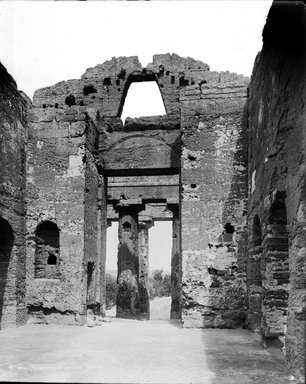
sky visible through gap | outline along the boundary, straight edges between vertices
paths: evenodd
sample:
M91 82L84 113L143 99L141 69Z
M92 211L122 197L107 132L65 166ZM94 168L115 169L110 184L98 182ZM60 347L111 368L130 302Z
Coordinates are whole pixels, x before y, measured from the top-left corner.
M162 269L166 272L170 273L171 269L172 234L172 221L155 221L154 226L149 229L149 268L151 271L157 269ZM113 270L117 270L118 235L118 222L112 222L112 226L107 228L107 241L106 264L106 271Z

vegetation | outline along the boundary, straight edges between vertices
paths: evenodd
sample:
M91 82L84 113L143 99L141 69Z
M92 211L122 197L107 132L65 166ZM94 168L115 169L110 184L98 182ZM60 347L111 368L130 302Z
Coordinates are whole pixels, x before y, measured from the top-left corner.
M111 309L115 304L116 306L117 292L118 288L117 287L117 282L115 277L109 274L106 274L106 308L107 310Z
M171 292L171 278L169 274L165 274L162 269L160 270L155 270L152 275L149 279L149 295L151 300L155 298L155 297L159 297L170 296Z
M152 272L149 278L149 294L150 300L154 299L155 297L159 297L170 296L171 292L171 278L169 274L164 273L162 269L160 270L156 270ZM106 274L106 310L110 309L116 304L117 292L117 282L115 277L109 274Z

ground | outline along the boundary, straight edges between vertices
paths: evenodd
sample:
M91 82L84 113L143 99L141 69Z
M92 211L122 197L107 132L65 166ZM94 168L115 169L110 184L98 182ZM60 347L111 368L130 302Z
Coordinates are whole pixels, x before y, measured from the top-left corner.
M255 335L243 329L233 330L209 329L190 329L182 328L179 322L173 322L162 320L143 321L120 319L113 319L112 323L103 323L98 327L90 328L86 326L32 325L0 331L0 381L24 381L122 383L140 383L245 384L286 384L291 381L284 364L284 357L279 349L263 349Z

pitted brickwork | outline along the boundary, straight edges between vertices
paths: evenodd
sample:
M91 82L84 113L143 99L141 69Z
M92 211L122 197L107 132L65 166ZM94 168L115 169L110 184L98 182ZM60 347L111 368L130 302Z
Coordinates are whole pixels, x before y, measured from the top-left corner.
M244 76L226 72L211 72L207 64L173 54L155 55L151 64L144 68L136 56L114 58L87 70L81 79L62 82L35 92L33 106L17 90L13 79L0 67L1 122L0 261L0 313L1 327L24 324L28 315L31 322L85 324L86 316L105 315L105 283L106 229L110 221L119 219L118 284L117 316L146 319L150 316L148 288L148 228L156 220L171 220L173 242L171 260L171 318L181 319L184 327L208 327L231 328L246 326L261 334L264 345L277 338L287 356L295 382L303 383L305 312L305 133L303 129L305 96L305 70L302 65L303 42L302 3L272 5L264 32L264 47L256 60L251 82ZM144 81L156 81L165 106L167 115L121 120L122 109L130 84Z
M181 93L182 149L182 200L181 204L182 218L183 284L183 321L186 326L215 327L224 327L228 328L240 326L244 323L246 316L245 255L246 243L247 161L247 132L241 128L242 114L247 95L248 78L225 72L220 73L207 71L201 85L187 86ZM234 234L228 237L224 226L228 223L234 227Z
M25 174L27 131L26 114L30 100L18 91L16 83L0 63L0 165L1 169L0 176L0 245L0 329L26 323L25 290L26 281L25 276L26 249L25 236L26 232L25 223L26 208L25 203Z
M260 329L267 344L270 338L278 338L283 345L292 372L296 382L304 383L305 345L305 233L305 116L305 33L305 7L304 3L275 2L269 13L267 23L263 32L263 49L256 59L250 86L250 94L246 110L248 115L249 149L249 187L248 232L253 234L253 241L250 240L248 266L249 311L248 320L249 325L253 330ZM286 19L286 31L282 28ZM254 271L254 262L257 270L256 277Z

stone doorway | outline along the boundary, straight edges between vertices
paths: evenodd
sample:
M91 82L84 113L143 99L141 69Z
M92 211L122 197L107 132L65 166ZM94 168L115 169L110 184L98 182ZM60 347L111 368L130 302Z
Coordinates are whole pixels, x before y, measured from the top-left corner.
M114 308L105 312L110 316L114 316L123 318L146 319L150 319L150 287L149 280L153 274L153 268L150 272L149 242L150 232L150 228L153 227L155 222L164 221L171 222L171 250L167 256L165 253L164 257L169 257L169 277L171 304L171 310L169 307L169 315L168 319L180 319L181 315L181 268L180 235L179 208L179 204L166 204L166 202L153 202L139 206L121 205L116 205L116 211L109 203L108 212L108 218L109 226L114 224L114 229L118 230L118 250L112 247L112 256L108 255L105 257L116 257L118 269L114 270L114 261L106 264L112 266L110 271L106 269L106 284L109 283L106 290L110 296L114 296L114 283L116 283L116 312ZM112 241L115 241L113 232L110 237Z

